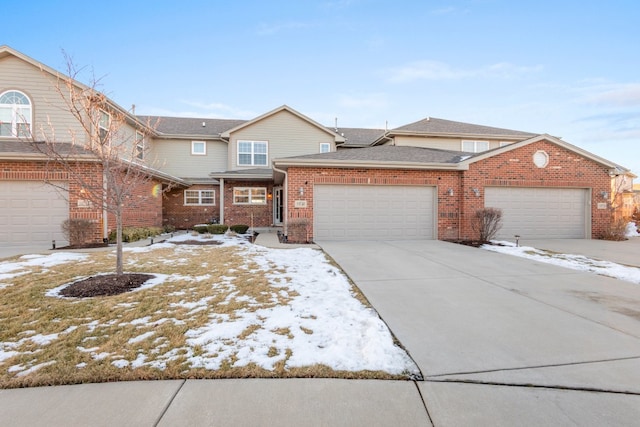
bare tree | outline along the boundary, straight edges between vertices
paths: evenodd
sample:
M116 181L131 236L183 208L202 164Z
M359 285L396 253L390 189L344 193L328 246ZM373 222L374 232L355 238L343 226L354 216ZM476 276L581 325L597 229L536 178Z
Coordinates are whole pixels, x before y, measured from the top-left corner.
M487 242L491 240L502 227L502 209L487 207L476 211L471 220L471 228L479 237L479 242Z
M69 188L56 186L68 196L72 189L81 195L79 203L113 214L116 224L116 275L123 275L123 253L122 240L123 214L126 209L136 209L139 199L134 196L138 188L150 182L153 178L152 170L142 162L145 148L142 139L154 129L148 124L139 122L136 118L112 103L97 89L98 81L94 77L88 86L78 83L77 78L79 71L65 53L67 76L59 76L54 86L55 93L63 101L54 104L63 106L62 114L73 119L73 123L60 130L60 125L47 116L47 124L31 132L30 141L32 146L47 157L48 170L63 171L68 177ZM51 180L50 185L57 185Z

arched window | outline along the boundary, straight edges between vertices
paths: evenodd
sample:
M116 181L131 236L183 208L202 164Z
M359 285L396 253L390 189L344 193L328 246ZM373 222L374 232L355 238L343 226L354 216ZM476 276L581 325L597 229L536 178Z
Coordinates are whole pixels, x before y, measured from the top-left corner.
M0 137L28 137L31 135L32 113L32 107L31 102L27 96L23 93L15 90L10 90L0 94Z

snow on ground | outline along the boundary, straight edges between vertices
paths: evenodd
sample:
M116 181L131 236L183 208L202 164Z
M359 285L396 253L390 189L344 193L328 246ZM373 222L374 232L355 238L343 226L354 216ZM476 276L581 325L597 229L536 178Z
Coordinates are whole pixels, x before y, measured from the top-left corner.
M638 229L635 222L629 222L626 227L625 233L625 237L629 238L634 237L640 237L640 232L638 232Z
M112 365L118 368L148 366L163 369L169 361L184 357L193 368L219 369L224 361L238 367L254 364L270 371L283 362L287 368L302 367L322 364L337 370L351 371L370 370L402 375L420 376L419 369L403 349L395 345L391 332L373 309L367 307L354 297L352 286L346 276L337 268L332 266L321 251L313 249L272 249L247 243L246 239L230 236L193 236L188 234L175 237L165 242L145 247L128 249L129 253L153 251L159 248L174 248L179 259L183 252L189 257L196 246L174 245L175 241L216 239L222 243L214 247L235 246L239 253L237 269L248 270L250 261L258 265L254 273L264 275L269 281L272 303L259 304L236 290L233 276L211 277L207 275L194 277L190 281L210 282L213 290L217 285L231 291L224 304L243 302L232 314L217 313L206 298L195 301L184 300L181 304L193 311L209 310L209 322L187 331L185 348L169 348L166 338L142 330L128 341L128 346L150 340L155 347L146 354L138 353L135 360L125 360L123 356L113 353L100 352L99 348L81 348L77 351L89 352L94 360L110 359ZM16 354L17 343L0 341L0 363ZM39 342L44 346L65 336L35 335L26 339ZM157 275L150 285L155 286L171 280L185 280L185 276ZM143 329L158 323L145 316L128 323ZM90 319L78 319L79 323L87 328L88 333L104 325ZM81 258L76 255L66 258L56 253L58 262L71 262ZM47 295L55 296L64 285L48 291ZM42 367L16 366L19 371ZM161 320L181 324L179 319L167 318ZM203 251L207 247L197 246ZM117 321L105 322L110 325Z
M482 248L486 250L503 253L552 264L567 268L589 272L635 283L640 284L640 268L626 266L607 261L596 260L580 255L554 253L526 246L517 246L513 243L508 241L493 241L491 245L483 245Z
M18 276L30 273L30 267L40 267L47 268L73 261L82 261L88 258L86 254L66 252L60 252L47 255L23 255L16 261L8 261L0 262L0 290L12 284L6 281Z

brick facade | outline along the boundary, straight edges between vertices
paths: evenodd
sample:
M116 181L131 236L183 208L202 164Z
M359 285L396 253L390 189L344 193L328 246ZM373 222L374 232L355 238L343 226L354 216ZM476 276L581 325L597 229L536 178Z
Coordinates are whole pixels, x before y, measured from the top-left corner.
M187 190L214 190L214 199L215 205L189 206L185 206L184 189L177 189L166 192L163 196L162 212L164 225L169 225L179 229L188 229L197 224L205 224L219 221L219 185L193 185Z
M229 181L225 181L224 208L224 222L229 225L244 224L253 227L267 227L273 225L273 182L267 182ZM233 189L236 187L243 187L266 188L267 194L267 201L266 205L256 205L234 204L233 199Z
M313 240L313 190L315 184L398 185L414 185L433 186L437 187L438 209L438 239L473 239L470 222L473 213L484 206L484 188L489 187L538 187L561 188L583 188L591 190L591 232L593 238L600 238L609 226L612 214L610 209L597 209L601 193L610 189L611 181L608 169L602 165L555 144L543 140L470 164L468 170L451 171L437 170L409 170L303 167L289 167L288 172L288 196L287 201L288 223L306 222L306 228L297 226L287 230L289 241L296 243ZM540 150L545 151L549 156L547 167L539 168L534 165L532 160L534 153ZM296 200L299 206L306 202L306 207L296 207ZM472 189L479 189L478 197ZM453 190L453 195L449 195L449 189Z

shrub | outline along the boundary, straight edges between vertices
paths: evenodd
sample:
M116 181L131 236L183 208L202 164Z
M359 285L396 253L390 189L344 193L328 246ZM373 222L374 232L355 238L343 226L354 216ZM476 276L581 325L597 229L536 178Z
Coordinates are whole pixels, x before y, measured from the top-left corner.
M176 229L175 226L168 224L167 224L163 226L163 232L166 233L171 233L175 232Z
M472 218L471 225L472 230L478 235L478 240L481 242L487 242L491 240L502 227L502 209L488 207L476 211Z
M193 227L193 230L200 234L203 234L207 232L208 226L206 225L197 225Z
M133 242L154 236L162 234L163 229L159 227L123 227L122 234L123 242ZM109 242L116 242L117 235L116 237L117 230L112 230L109 235Z
M224 234L229 228L227 225L223 224L210 224L206 226L208 233L215 234Z
M249 226L247 225L241 224L237 224L229 227L231 231L232 231L239 234L245 234L249 228Z
M626 240L626 229L627 221L622 218L611 221L608 227L603 234L602 237L603 240L620 241Z
M93 225L92 221L84 219L67 219L61 224L62 233L69 242L70 245L80 245L88 242L90 238Z

